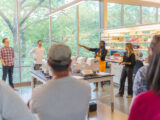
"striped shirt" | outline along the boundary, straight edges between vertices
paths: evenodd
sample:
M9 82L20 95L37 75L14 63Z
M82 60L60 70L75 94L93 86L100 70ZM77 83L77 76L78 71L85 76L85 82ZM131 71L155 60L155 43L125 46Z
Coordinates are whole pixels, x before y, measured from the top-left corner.
M7 47L5 46L1 48L0 51L0 59L3 59L7 67L8 66L13 66L14 65L13 61L14 57L14 49L11 47Z

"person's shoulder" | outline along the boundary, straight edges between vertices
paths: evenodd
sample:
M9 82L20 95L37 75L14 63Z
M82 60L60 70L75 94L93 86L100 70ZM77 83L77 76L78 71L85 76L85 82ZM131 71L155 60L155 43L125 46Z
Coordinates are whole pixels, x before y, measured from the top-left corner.
M127 54L127 52L124 52L123 55L126 56Z
M47 82L48 83L44 84L41 86L33 89L33 94L35 94L36 95L45 93L45 92L47 89L50 82L51 81Z
M40 49L38 47L34 47L33 50L35 50Z
M12 47L9 48L12 50L14 50L14 48Z
M2 80L0 80L0 91L4 94L6 95L4 96L11 95L15 95L16 94L11 87Z
M134 101L137 103L142 103L143 101L143 103L148 101L145 100L152 99L154 95L154 94L150 89L149 91L145 92L142 93L137 96Z
M3 88L7 88L5 87L9 88L9 86L2 80L0 80L0 89Z
M45 84L44 84L39 87L33 89L33 94L32 95L34 96L43 97L44 94L45 96L45 92L46 93L55 87L54 86L55 81L53 80L51 80L49 81Z
M77 82L79 86L82 86L87 88L90 89L90 87L89 82L88 82L84 80L80 80L73 77L69 77L74 81Z
M104 51L107 52L109 51L105 48Z
M135 53L132 53L133 56L135 56Z
M138 71L140 74L142 72L143 73L147 72L148 66L146 65L144 66L142 66Z

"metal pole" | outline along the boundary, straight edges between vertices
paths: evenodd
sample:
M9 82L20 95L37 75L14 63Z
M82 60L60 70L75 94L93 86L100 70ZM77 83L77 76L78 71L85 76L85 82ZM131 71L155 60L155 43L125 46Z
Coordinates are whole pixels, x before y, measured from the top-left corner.
M159 17L158 19L159 13L158 8L156 8L156 22L159 23Z
M52 16L49 16L49 30L50 42L50 47L52 44ZM50 14L52 10L51 1L51 0L49 0L49 8Z
M22 82L21 79L21 54L20 47L21 49L21 45L20 41L21 43L20 39L19 26L19 0L16 0L16 4L17 14L17 33L18 47L19 61L19 74L20 84Z
M122 4L121 11L121 26L124 26L124 4Z
M76 19L77 33L76 39L77 41L77 54L79 57L79 6L77 4L76 11Z
M143 24L143 18L142 13L143 15L142 11L143 13L142 8L142 6L140 6L140 24Z
M103 17L105 16L104 13L105 13L106 14L108 13L106 11L104 12L104 6L106 5L107 6L104 1L99 1L99 17L100 25L100 29L104 29L104 21L108 21L105 19L103 19L108 17ZM100 34L99 38L101 41L101 33L102 35L101 31L100 33L99 36ZM106 26L105 25L105 27L106 27Z

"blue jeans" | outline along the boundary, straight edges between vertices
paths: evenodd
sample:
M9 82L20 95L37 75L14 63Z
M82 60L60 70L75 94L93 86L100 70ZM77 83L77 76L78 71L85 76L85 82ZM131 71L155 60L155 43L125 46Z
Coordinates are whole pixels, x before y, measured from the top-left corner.
M13 70L14 66L2 66L3 70L3 73L2 80L6 81L7 75L9 76L9 85L13 88L14 88L13 81Z

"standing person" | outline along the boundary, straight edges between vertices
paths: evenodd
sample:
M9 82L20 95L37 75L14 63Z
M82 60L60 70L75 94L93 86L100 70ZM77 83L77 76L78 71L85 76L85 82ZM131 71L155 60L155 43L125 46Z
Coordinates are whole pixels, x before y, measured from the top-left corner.
M9 77L9 83L12 88L14 88L13 79L13 75L14 61L14 49L11 47L9 47L9 42L8 38L4 38L2 42L3 42L4 45L5 46L0 49L0 59L2 63L3 74L2 79L2 80L6 81L7 75L8 73Z
M104 41L100 41L99 46L99 48L90 48L83 45L79 45L79 46L84 48L90 51L95 52L95 59L96 57L99 61L99 71L102 72L106 72L106 64L105 59L107 54L107 50L105 48L105 42ZM96 89L95 87L94 91L98 91L98 83L96 83ZM101 87L104 91L103 85L103 82L101 82Z
M70 76L71 60L71 51L69 47L63 44L55 44L57 45L52 45L48 53L48 63L52 70L52 72L55 77L42 86L38 88L36 88L33 92L30 104L31 106L31 111L36 114L37 114L40 119L41 120L85 120L86 115L87 115L90 97L90 87L88 82L81 80L75 79L74 77Z
M133 78L133 71L135 63L135 56L134 51L132 47L132 44L130 43L126 43L125 48L126 51L123 57L123 61L119 63L123 65L124 65L121 76L120 83L119 93L115 95L117 96L115 97L123 97L124 93L124 92L126 77L128 78L128 94L127 98L131 98L133 93L132 89L133 83L132 76Z
M155 35L150 45L150 49L149 47L151 53L149 57L149 64L146 76L146 83L147 89L148 91L142 93L137 96L134 101L132 105L131 110L129 116L129 120L160 120L160 41L160 35Z
M40 40L37 42L38 46L39 47L35 47L35 48L31 50L30 55L33 60L34 60L35 64L34 68L35 70L39 70L42 65L42 59L44 59L45 55L45 48L42 47L42 40Z

